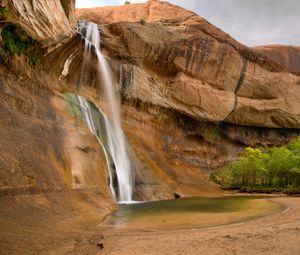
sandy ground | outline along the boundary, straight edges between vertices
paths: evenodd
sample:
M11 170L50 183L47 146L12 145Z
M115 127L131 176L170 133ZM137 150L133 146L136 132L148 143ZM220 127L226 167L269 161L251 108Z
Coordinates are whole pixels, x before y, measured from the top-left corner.
M30 212L24 214L25 207L23 198L22 203L17 203L17 200L12 198L2 201L0 208L0 255L35 255L39 254L64 255L148 255L204 254L206 255L215 254L229 255L240 254L300 255L300 198L290 197L270 198L270 200L288 205L289 209L280 213L243 223L204 228L196 230L179 230L175 231L169 230L155 230L151 231L127 229L105 228L99 223L105 211L89 201L89 205L79 204L86 209L82 210L78 207L71 209L67 203L68 199L83 199L82 195L75 194L60 198L65 206L58 206L45 210L45 201L58 203L55 199L50 197L39 197L31 203L40 202L40 207L34 209L30 206ZM29 215L17 219L18 215ZM4 208L11 208L10 212Z
M25 255L64 254L77 254L83 255L82 250L87 250L91 254L96 254L100 247L96 244L101 243L103 237L100 231L99 223L114 207L109 200L104 200L101 195L90 192L82 192L72 191L70 192L58 192L24 195L0 197L0 255Z
M292 197L281 197L279 198L270 198L271 200L286 204L290 208L282 212L266 217L243 223L193 230L169 231L141 231L113 229L108 229L103 232L104 238L103 243L104 247L98 254L117 255L158 255L162 254L166 255L185 254L203 254L207 255L214 254L230 255L239 254L257 254L300 255L300 198Z

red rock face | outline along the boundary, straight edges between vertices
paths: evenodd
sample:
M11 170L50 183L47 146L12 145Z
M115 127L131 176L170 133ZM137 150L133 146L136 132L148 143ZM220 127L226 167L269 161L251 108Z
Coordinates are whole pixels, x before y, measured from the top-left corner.
M78 17L94 21L101 25L102 29L103 47L111 57L122 59L120 65L128 60L134 63L133 79L135 80L130 91L127 92L129 96L179 111L199 120L203 121L232 123L238 125L277 128L300 128L299 76L292 70L296 70L297 56L290 58L284 62L266 54L261 50L252 49L240 44L228 35L202 18L191 12L165 2L151 1L144 4L137 4L115 7L111 7L77 10ZM156 90L144 92L151 89L147 80L152 80Z
M265 45L267 46L263 46L255 47L255 49L256 49L274 60L280 64L286 67L292 72L297 74L298 76L300 73L300 47L298 46L273 45Z
M46 1L36 0L32 1L28 0L21 1L17 0L1 0L0 4L8 9L8 20L19 25L34 39L40 42L45 47L57 47L59 43L66 41L74 35L74 28L76 23L75 12L75 0L56 0Z
M138 195L143 199L171 198L176 192L188 195L206 192L216 192L216 186L210 183L208 176L210 172L238 156L245 146L282 144L297 136L300 123L299 76L294 72L298 58L291 54L281 53L280 60L264 50L252 49L241 44L196 14L165 2L151 1L145 4L77 10L78 18L85 18L98 23L101 27L101 49L109 57L116 85L120 90L123 102L123 123L124 129L132 145L133 157L136 161ZM61 116L61 123L76 123L61 111L65 102L55 95L60 91L70 91L85 96L97 105L101 105L101 85L96 82L97 69L95 59L86 64L91 68L88 81L79 88L78 84L83 56L83 43L80 37L72 28L74 21L74 1L55 1L42 9L33 9L29 1L22 5L12 0L4 3L13 8L12 16L32 36L53 49L42 58L42 72L49 73L46 84L54 109L46 107L53 115ZM63 155L67 157L65 168L57 167L58 177L49 175L49 179L65 183L61 188L70 188L70 168L76 157L80 166L92 170L81 177L89 189L100 187L101 192L107 195L106 177L104 165L94 159L93 150L88 150L91 155L82 154L84 150L75 149L85 140L88 147L95 148L95 144L90 135L87 139L88 130L84 128L77 134L75 129L65 124L58 128L63 135L57 146L66 150ZM32 104L25 101L23 106L15 110L30 112ZM99 175L100 183L90 176L99 170L104 172ZM50 137L56 136L51 130L46 132L51 142L56 141ZM50 17L50 10L54 11L58 8L58 17ZM37 80L45 77L39 73L31 82L35 84ZM28 97L37 100L34 91L28 91ZM60 175L64 168L68 174L61 179ZM86 158L92 158L98 165L93 164ZM24 150L25 155L31 157L28 151ZM61 24L57 25L58 20L64 20ZM56 165L60 165L59 160L55 159ZM45 181L44 185L54 188ZM20 101L13 97L12 102ZM44 24L43 14L47 17ZM7 123L2 126L5 131ZM33 120L31 125L37 125ZM25 164L25 168L31 167Z
M299 47L265 46L254 49L244 46L196 14L165 2L150 1L144 4L77 10L77 17L97 22L101 28L101 49L109 59L116 85L122 96L122 124L130 145L130 155L136 175L136 187L135 198L143 200L173 198L179 194L188 196L220 192L219 188L209 180L209 174L229 161L236 159L246 146L276 145L284 144L299 134L300 122ZM22 58L9 56L0 43L0 58L7 61L0 62L0 216L6 223L1 225L0 248L9 246L15 251L34 253L40 249L41 241L50 244L49 240L38 239L45 230L57 237L78 228L78 223L65 222L64 218L85 215L82 219L87 220L86 211L96 214L96 218L111 210L112 198L108 187L106 163L99 144L81 120L71 115L66 101L60 93L66 91L81 94L101 107L102 84L97 82L97 62L95 58L88 62L89 73L85 83L79 86L80 73L83 57L83 42L75 30L74 1L61 0L45 1L0 0L0 4L10 9L9 21L19 24L26 32L46 49L37 70L29 66ZM31 231L30 227L38 221L38 231ZM26 236L26 243L22 239L26 229ZM20 220L26 215L26 224Z
M212 191L214 187L204 185L208 173L238 156L245 146L271 145L284 143L298 134L297 130L300 126L299 83L300 79L294 67L299 58L290 54L286 61L280 60L264 50L253 49L239 43L225 33L194 13L165 2L150 1L143 4L77 10L77 17L98 23L101 28L101 46L104 53L109 56L116 81L119 83L123 97L123 122L125 130L144 168L140 172L149 168L157 187L169 187L165 193L178 192L186 193L201 190L200 186ZM149 184L142 175L139 187L146 186L149 192ZM76 61L70 68L70 72L75 75ZM193 169L199 169L203 176L199 176ZM182 178L187 185L179 184ZM197 187L196 182L202 183ZM183 177L178 173L184 173Z

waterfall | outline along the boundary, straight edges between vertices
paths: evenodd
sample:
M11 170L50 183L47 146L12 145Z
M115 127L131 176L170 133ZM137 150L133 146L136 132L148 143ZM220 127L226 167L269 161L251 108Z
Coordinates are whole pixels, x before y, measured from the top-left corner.
M82 117L86 123L93 134L95 135L105 154L105 157L107 162L107 166L109 170L109 186L112 193L115 198L117 198L117 194L114 187L112 169L113 162L111 162L111 160L107 151L106 147L104 146L104 142L101 142L96 127L94 123L94 119L93 115L92 110L88 102L85 98L78 95L77 97L79 102L80 110L81 108ZM105 114L99 111L103 118L105 123L109 121ZM107 136L107 125L105 124L102 132Z
M105 120L106 130L106 138L108 150L113 162L110 166L110 179L112 179L112 171L115 171L117 180L110 180L110 186L115 197L120 202L128 202L132 201L132 197L134 180L126 147L126 140L121 127L120 112L120 103L115 93L110 67L100 50L100 35L97 24L92 23L86 23L85 26L80 26L79 30L83 35L85 39L85 46L84 53L86 58L91 58L91 49L94 49L98 60L98 71L101 78L101 83L103 86L104 97L107 104L110 118L103 114ZM80 104L83 117L89 128L96 137L97 133L91 117L91 112L87 102L84 98L79 97ZM83 63L82 73L81 78L86 70L85 63Z

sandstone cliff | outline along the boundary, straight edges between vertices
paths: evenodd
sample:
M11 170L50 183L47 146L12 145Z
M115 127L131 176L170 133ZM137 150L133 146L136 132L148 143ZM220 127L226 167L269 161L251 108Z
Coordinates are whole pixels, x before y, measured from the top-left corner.
M1 1L0 26L0 155L0 254L44 254L53 249L49 243L58 242L54 247L61 246L60 242L73 244L75 235L78 229L84 232L92 225L96 226L102 217L112 211L115 206L109 189L107 185L107 166L104 155L95 138L89 131L82 121L72 115L68 101L56 88L56 78L48 75L47 70L43 70L41 60L46 52L69 40L75 33L74 2L62 1ZM77 233L77 239L82 241L81 246L85 241ZM36 40L26 40L30 37ZM68 15L66 8L70 8ZM89 222L90 226L83 222Z
M144 4L134 4L116 7L108 7L77 10L77 16L81 19L92 20L101 26L102 50L109 58L115 76L116 86L120 89L123 100L123 124L137 155L143 166L139 171L142 180L137 184L148 192L139 192L148 198L170 193L164 187L170 187L174 192L185 193L199 192L203 186L206 191L213 191L214 187L210 185L206 174L237 156L243 147L250 145L255 146L263 144L281 144L298 134L299 123L299 76L290 66L260 51L242 45L225 33L194 13L165 2L151 1ZM74 43L73 46L65 47L60 51L73 59L68 69L69 74L62 78L71 90L78 79L76 75L79 69L82 52L74 49ZM101 95L101 85L90 80L79 91L94 101ZM63 68L50 59L57 59L60 53L48 57L51 66L55 65L57 77Z
M77 17L98 23L101 30L101 48L111 64L116 87L122 96L122 123L130 145L130 154L136 173L136 187L135 198L143 200L158 199L220 192L217 186L211 183L208 176L213 170L236 158L245 146L281 145L300 134L300 86L298 47L266 47L253 49L241 44L196 14L165 2L151 1L144 4L77 10ZM73 0L34 1L1 0L0 5L11 11L0 15L6 22L0 24L1 32L7 22L16 24L17 29L24 30L34 41L39 53L32 62L31 51L16 55L7 51L4 41L1 37L0 94L0 192L1 196L0 217L6 220L2 227L0 247L9 247L11 251L21 251L27 247L29 252L41 251L40 243L67 235L72 239L72 233L83 226L78 223L93 217L92 224L97 225L103 215L113 209L112 198L108 187L106 163L101 148L82 120L71 113L68 100L62 95L66 92L80 94L102 108L102 84L97 82L97 63L95 59L87 63L89 70L82 85L80 76L84 57L82 36L75 31L75 13ZM25 229L32 246L22 243L22 233ZM91 241L76 241L74 245L80 246ZM44 228L49 232L49 236L41 235ZM31 231L31 224L36 224L37 231ZM20 237L14 241L13 236Z
M159 189L159 185L168 186L176 192L186 193L188 186L190 195L192 186L197 191L204 187L206 191L215 189L210 184L206 174L238 156L243 147L284 143L299 133L299 75L286 64L277 60L261 51L242 45L225 33L194 13L165 2L150 1L143 4L77 10L77 16L82 19L88 19L101 25L102 50L109 56L116 80L123 96L124 126L136 152L144 166L139 172L154 175L156 180L151 182ZM76 57L69 67L70 75L65 77L67 84L75 84L80 54L75 52L73 48L66 47L63 52ZM149 178L139 183L140 188L149 186ZM92 87L101 94L101 85L92 84ZM57 67L57 76L62 68ZM203 172L202 177L196 175Z
M137 189L136 196L141 199L149 199L171 197L176 193L190 195L205 191L216 192L216 187L209 182L208 173L238 155L244 146L266 144L282 144L298 134L299 122L299 78L289 65L256 49L252 49L240 44L232 38L196 14L165 2L151 1L145 4L78 10L77 16L97 22L101 26L102 50L109 58L115 78L115 82L122 95L123 125L128 136L136 163L137 181ZM59 109L66 108L67 102L57 95L63 91L82 94L101 108L101 84L96 84L94 78L97 74L96 62L88 63L90 70L89 76L85 83L78 87L83 56L83 42L80 34L74 31L74 1L56 1L43 5L38 1L23 2L2 0L1 5L11 10L6 16L6 20L18 24L46 50L39 56L41 62L35 75L28 83L45 85L50 94L46 100L53 102L54 109L48 109L57 117ZM60 185L61 177L45 177L51 172L40 163L38 168L24 164L24 169L36 169L33 175L41 174L41 180L35 190L49 190L72 188L72 170L79 168L92 170L83 177L76 177L79 186L95 187L108 194L102 153L101 166L97 165L101 153L95 144L93 139L82 146L82 134L65 130L67 124L58 129L62 134L60 140L51 139L54 133L49 134L49 144L55 142L55 151L60 151L57 165L64 166L56 171L68 179L67 186ZM12 102L23 102L16 112L25 111L31 114L35 109L31 99L17 99L13 96ZM21 176L18 180L13 178L3 186L5 191L11 189L13 193L24 185ZM96 179L91 178L97 171L101 172L103 183L97 183ZM77 124L63 113L62 122ZM29 159L34 154L22 147ZM87 157L95 157L93 167ZM12 149L8 154L11 159L15 157ZM23 97L35 97L34 91ZM51 157L44 154L37 161ZM38 104L48 110L44 101ZM3 95L8 94L7 89L3 88ZM51 11L58 15L50 15ZM3 75L5 81L10 80ZM84 132L89 133L86 127ZM64 152L69 150L73 153Z
M236 158L245 146L281 144L298 135L299 121L299 76L282 63L257 50L244 46L196 14L165 2L150 1L144 4L77 10L77 16L82 19L92 20L100 25L102 51L108 56L115 79L115 84L122 96L123 125L136 157L137 190L136 195L139 199L150 199L172 197L176 192L184 195L199 194L204 191L216 192L216 187L209 182L208 174L228 161ZM73 38L58 49L46 55L44 59L44 66L49 69L52 77L60 77L60 82L55 85L57 90L65 90L81 94L101 107L102 87L94 78L97 74L97 62L86 63L91 69L84 83L79 86L80 72L83 59L83 42L80 34L76 34Z
M296 46L276 45L268 45L264 46L259 46L254 48L268 56L270 58L276 61L280 64L288 68L290 71L299 75L300 71L300 46Z
M75 7L75 0L58 0L44 1L34 0L32 1L28 0L1 0L0 4L9 10L7 20L11 22L19 25L34 39L40 42L45 47L53 46L57 47L61 43L72 37L76 23L75 15L74 11Z
M290 66L268 55L240 44L223 32L195 14L165 2L150 1L145 4L128 5L124 6L88 9L78 10L77 15L81 18L91 20L101 25L103 32L103 48L107 49L114 58L127 59L135 63L133 73L133 80L138 82L133 82L128 92L129 96L179 111L199 120L219 123L224 122L238 125L277 128L299 128L300 120L299 89L299 77ZM152 86L146 86L148 80L152 80ZM296 61L291 59L289 63Z

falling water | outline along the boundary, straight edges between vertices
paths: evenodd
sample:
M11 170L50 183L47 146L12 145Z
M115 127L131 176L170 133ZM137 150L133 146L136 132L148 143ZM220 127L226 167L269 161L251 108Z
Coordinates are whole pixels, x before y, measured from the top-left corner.
M94 119L91 108L88 102L85 98L78 95L77 97L79 101L81 111L83 119L87 124L92 133L95 135L99 143L102 147L105 154L105 159L106 157L107 164L109 171L109 179L110 181L109 186L112 193L115 198L117 197L113 183L113 175L111 170L111 166L113 165L104 145L104 143L100 141L98 133L94 123ZM99 111L104 119L105 123L109 121L105 115L105 114ZM107 126L106 123L103 132L106 136L107 134Z
M96 53L99 65L99 72L103 86L104 94L108 107L110 119L104 115L106 128L107 137L106 137L109 153L113 161L113 167L116 169L110 169L110 171L115 170L117 178L117 186L110 184L113 193L118 201L123 202L128 202L132 201L133 185L134 181L130 163L126 148L126 142L124 134L121 127L120 112L120 104L115 92L110 68L104 56L100 51L100 36L98 26L93 23L87 23L85 27L79 27L79 31L83 34L85 34L85 46L84 53L87 58L91 57L91 49L94 48ZM82 99L84 98L79 98L84 118L93 134L97 136L96 130L93 124L93 119L89 116L90 112L87 102ZM85 66L83 63L83 74L85 71Z

